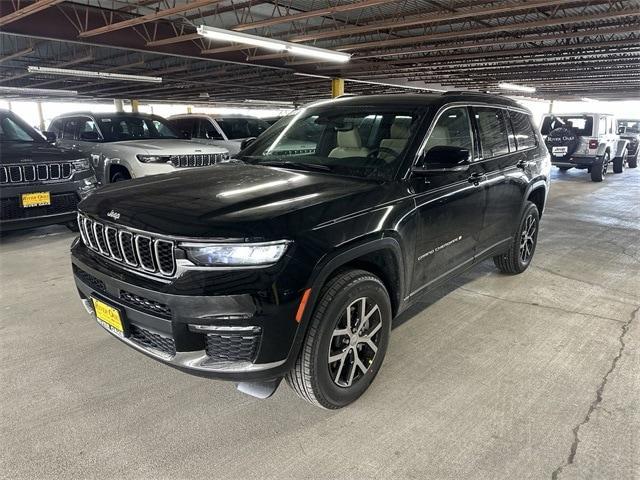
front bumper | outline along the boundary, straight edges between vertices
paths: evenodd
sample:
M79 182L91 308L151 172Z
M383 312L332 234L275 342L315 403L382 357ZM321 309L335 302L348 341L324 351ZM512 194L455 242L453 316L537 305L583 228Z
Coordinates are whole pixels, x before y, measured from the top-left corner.
M171 286L162 285L152 289L134 283L124 275L115 275L107 270L109 260L93 257L80 242L76 241L72 248L72 260L75 282L85 308L95 318L91 298L96 298L120 310L125 324L125 336L121 337L106 329L125 344L159 361L190 374L239 382L268 381L281 378L290 368L295 357L292 352L298 325L295 321L295 311L298 301L294 299L270 306L263 293L222 295L181 295L173 291Z
M49 183L15 184L3 184L0 190L0 229L5 231L64 223L75 221L78 203L96 187L97 183L94 176L88 172L84 174L77 174L69 181ZM51 192L51 205L47 206L23 208L21 204L21 195L25 193L44 192Z

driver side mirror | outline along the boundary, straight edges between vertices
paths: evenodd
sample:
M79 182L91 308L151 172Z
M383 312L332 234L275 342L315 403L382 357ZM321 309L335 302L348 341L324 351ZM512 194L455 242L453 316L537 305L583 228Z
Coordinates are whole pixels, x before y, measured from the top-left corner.
M93 131L90 131L86 132L81 132L80 137L81 140L88 141L97 141L101 138L100 137L98 133Z
M41 133L45 136L47 142L51 143L55 143L57 139L56 133L48 131L45 131Z
M622 134L626 133L626 127L622 126L621 125L618 129L618 134Z
M240 148L240 150L243 150L250 145L256 140L256 137L250 137L241 141Z
M457 172L463 172L469 169L470 163L470 152L468 149L451 146L435 146L428 151L421 157L416 166L413 167L412 172L417 175L436 174L443 174Z

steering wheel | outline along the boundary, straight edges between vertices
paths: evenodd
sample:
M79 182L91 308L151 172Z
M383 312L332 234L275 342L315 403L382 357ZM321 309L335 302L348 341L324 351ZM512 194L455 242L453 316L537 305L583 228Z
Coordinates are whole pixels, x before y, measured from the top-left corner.
M400 155L400 153L390 148L386 147L378 147L370 152L367 156L368 159L381 158L377 156L380 153L385 153L389 154L393 157L392 160L396 160Z

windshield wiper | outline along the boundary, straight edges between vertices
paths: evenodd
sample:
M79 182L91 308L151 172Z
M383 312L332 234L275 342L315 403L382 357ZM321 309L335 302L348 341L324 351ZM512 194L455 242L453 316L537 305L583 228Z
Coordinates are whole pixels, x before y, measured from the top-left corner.
M270 166L290 168L306 170L310 170L330 172L334 169L327 165L292 161L261 161L256 163L259 165L265 165Z

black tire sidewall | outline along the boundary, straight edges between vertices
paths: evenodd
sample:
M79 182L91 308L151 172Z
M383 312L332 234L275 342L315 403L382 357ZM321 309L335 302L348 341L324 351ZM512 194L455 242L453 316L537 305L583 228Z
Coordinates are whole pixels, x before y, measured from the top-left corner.
M377 374L384 359L389 341L392 315L389 297L382 283L371 277L363 275L333 297L328 308L318 317L314 314L314 321L319 322L317 340L313 345L311 358L314 381L317 387L321 403L330 405L331 409L345 406L359 398L367 389ZM335 384L330 375L328 364L328 353L332 334L340 317L350 303L363 296L371 298L380 307L382 323L381 336L376 355L372 364L363 377L350 387L341 387Z
M528 268L534 256L536 249L540 223L539 213L537 207L531 202L525 209L521 218L514 247L515 249L514 253L518 263L518 270L521 272ZM527 262L523 262L520 255L520 241L523 230L525 226L526 220L532 213L534 215L536 222L536 229L532 251Z

